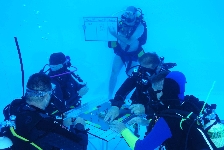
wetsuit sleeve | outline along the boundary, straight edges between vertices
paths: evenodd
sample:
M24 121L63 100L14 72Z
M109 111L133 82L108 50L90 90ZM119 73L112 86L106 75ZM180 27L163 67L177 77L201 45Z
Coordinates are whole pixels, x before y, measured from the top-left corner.
M122 133L122 135L131 148L135 150L153 150L162 144L164 141L172 136L172 134L169 127L166 122L163 118L160 118L155 125L150 133L142 140L136 140L135 136L130 132L128 132L124 130ZM124 132L126 132L126 136L125 134Z
M132 150L134 150L134 149L136 142L137 140L138 142L138 138L127 128L123 130L122 133L121 133L124 138Z
M114 99L112 101L111 99L112 106L116 106L120 108L124 103L126 97L136 86L136 78L134 77L130 77L128 78L127 78L118 90L115 95Z
M78 127L80 129L73 129L70 131L69 131L64 127L60 124L55 121L47 119L43 119L35 126L37 130L42 131L44 131L44 136L38 140L47 145L49 145L66 150L67 149L77 149L84 150L87 148L88 140L88 136L85 130L84 129L83 125L79 124Z

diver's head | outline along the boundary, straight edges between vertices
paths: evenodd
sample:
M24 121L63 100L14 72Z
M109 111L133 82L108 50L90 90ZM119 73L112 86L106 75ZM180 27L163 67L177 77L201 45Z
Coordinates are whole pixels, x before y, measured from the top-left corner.
M70 60L69 56L65 56L63 53L59 52L60 53L55 53L51 54L49 61L50 67L52 71L57 71L63 68L66 68L71 66Z
M155 53L148 52L146 53L145 53L140 57L138 61L139 61L140 65L139 70L141 73L146 73L148 77L149 76L153 76L151 75L156 74L157 68L160 64L160 60L159 56Z
M151 80L153 92L152 94L155 94L150 96L155 100L160 100L161 97L163 93L162 93L164 81L165 77L170 73L168 71L165 71L161 72L157 75L152 78Z
M52 88L51 79L48 75L40 73L36 73L36 74L31 75L29 79L28 78L26 93L25 95L26 101L29 104L37 107L44 110L48 105L50 101L52 92Z
M182 73L178 71L167 72L169 71L164 71L162 72L161 72L151 80L153 90L154 90L152 97L153 98L155 103L159 103L165 107L163 108L166 108L170 106L180 105L180 101L182 101L184 97L184 95L186 79L183 73Z
M173 71L169 73L166 77L167 82L164 86L164 88L169 88L169 84L170 85L172 85L176 83L178 84L178 97L182 102L184 99L184 95L185 89L186 79L185 75L181 72L177 71ZM170 86L174 88L176 87L174 86ZM172 84L173 80L175 83ZM171 80L170 82L168 81ZM166 87L167 85L168 87Z
M135 25L133 23L135 22L137 15L137 8L133 6L130 6L126 8L126 10L122 16L122 18L125 24L126 23L128 25Z

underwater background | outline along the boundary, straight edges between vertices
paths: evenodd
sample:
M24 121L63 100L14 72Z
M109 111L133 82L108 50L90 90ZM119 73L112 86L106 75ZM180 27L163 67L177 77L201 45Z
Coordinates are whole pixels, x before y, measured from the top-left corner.
M224 119L224 13L224 0L218 0L134 0L115 0L111 1L107 0L5 0L0 0L0 71L1 82L0 91L0 121L3 121L2 109L13 100L22 96L22 75L19 57L14 38L17 37L21 51L25 81L25 85L30 75L40 71L48 61L51 54L55 52L62 52L66 55L70 56L72 65L78 68L77 73L87 84L89 88L89 92L83 97L83 102L91 102L108 96L109 79L114 55L113 50L108 48L106 41L85 41L85 36L83 28L84 21L82 17L111 17L111 15L124 9L128 6L135 6L142 9L148 28L148 38L146 43L143 47L146 52L155 52L160 56L165 57L165 62L174 62L178 65L171 70L181 71L186 75L187 81L185 94L195 95L201 100L206 100L210 104L217 104L217 112L222 120ZM124 67L120 73L115 91L117 90L122 83L127 78ZM117 148L128 148L124 141ZM96 149L93 146L88 149Z

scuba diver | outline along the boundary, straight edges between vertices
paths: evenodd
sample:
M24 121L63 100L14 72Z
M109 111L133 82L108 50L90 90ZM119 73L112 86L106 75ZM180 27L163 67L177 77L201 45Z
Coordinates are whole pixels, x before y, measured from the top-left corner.
M73 67L71 65L70 58L69 56L65 56L63 53L59 52L60 53L55 53L51 54L49 61L49 66L50 68L46 71L44 71L46 64L44 67L40 72L46 74L51 77L52 85L53 83L54 87L53 95L51 100L51 104L46 108L46 110L49 114L62 116L61 115L61 114L74 108L81 106L81 100L82 96L86 94L89 90L87 86L79 76L73 72L78 70L76 68L72 71L67 68Z
M174 67L177 64L173 63L164 63L164 58L159 58L159 56L155 53L146 52L139 59L140 66L135 70L133 71L132 75L127 78L118 90L115 95L114 99L110 99L112 105L105 117L104 120L107 121L113 121L119 114L119 110L124 103L125 100L127 95L134 89L135 89L130 99L132 100L132 104L130 107L131 111L137 115L144 114L148 114L147 109L145 109L150 101L150 93L148 89L152 88L151 87L151 83L150 81L153 76L158 73L169 69ZM140 111L135 111L136 109L138 110L140 107Z
M47 107L49 105L52 93L52 86L50 77L42 73L37 73L30 76L27 83L25 96L20 99L12 100L11 104L7 105L3 111L5 118L6 123L3 129L4 131L4 135L10 138L13 144L10 149L14 150L28 150L36 149L40 150L45 149L51 150L68 149L86 150L88 142L88 135L85 129L85 121L81 118L68 118L63 120L61 119L55 119L55 117L47 115L45 110ZM66 128L70 126L70 129Z
M154 113L154 117L152 120L148 120L140 116L132 119L126 124L128 125L132 125L136 123L147 126L149 123L153 122L153 126L143 140L138 139L124 124L116 120L110 124L111 129L121 133L127 143L128 143L132 150L153 150L157 148L161 145L165 147L166 150L209 150L224 149L223 135L224 131L224 124L221 123L219 118L215 111L215 105L210 105L204 102L199 100L193 96L184 96L183 92L185 88L186 79L184 74L180 72L176 71L170 72L162 72L156 76L152 80L152 87L154 91L151 96L153 102L149 103L149 107L146 109L151 109ZM181 104L181 102L184 97L184 100Z
M138 57L142 55L144 51L143 52L142 45L146 44L147 36L147 28L146 23L143 19L143 15L141 9L133 6L129 6L121 17L121 19L119 22L118 26L118 30L116 31L113 29L109 28L109 32L110 32L112 36L116 37L118 41L109 41L108 45L109 47L114 49L115 56L113 62L112 70L109 83L109 98L111 98L115 88L117 80L117 77L121 69L125 64L126 68L126 72L132 73L131 72L130 68L138 64Z

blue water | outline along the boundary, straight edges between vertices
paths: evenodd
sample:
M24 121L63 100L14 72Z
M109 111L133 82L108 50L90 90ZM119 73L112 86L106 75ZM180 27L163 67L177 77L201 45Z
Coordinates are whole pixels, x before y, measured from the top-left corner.
M22 56L25 74L25 83L30 75L40 70L48 61L50 54L54 52L62 52L71 57L72 64L78 68L77 72L86 82L90 89L87 95L82 100L86 102L97 99L99 97L107 97L108 93L108 86L112 63L114 55L113 51L107 47L107 42L99 41L85 41L84 32L82 26L84 24L83 17L108 17L117 12L124 9L129 5L133 5L142 9L148 26L148 38L147 43L143 46L146 52L155 52L165 57L165 62L176 62L178 66L172 69L182 71L187 76L186 94L192 94L203 100L208 99L209 104L217 103L217 112L222 119L224 119L223 107L224 105L224 80L223 76L224 70L224 43L224 18L223 0L196 0L184 0L180 1L176 0L137 0L139 1L119 0L108 1L102 0L68 0L64 1L54 0L38 0L1 0L0 5L0 68L1 72L0 101L0 110L14 99L22 96L22 79L19 59L14 40L14 36L18 38ZM116 89L119 87L126 77L123 69L120 74ZM125 142L116 149L127 148ZM208 94L211 89L215 81L215 85L207 99ZM3 116L0 112L0 120L3 120Z

